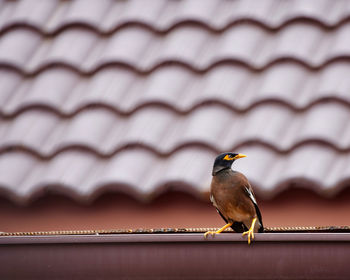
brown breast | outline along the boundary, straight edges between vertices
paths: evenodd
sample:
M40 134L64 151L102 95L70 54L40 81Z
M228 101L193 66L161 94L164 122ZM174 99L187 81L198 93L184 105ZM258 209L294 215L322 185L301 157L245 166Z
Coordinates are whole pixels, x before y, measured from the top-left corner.
M255 208L252 202L248 196L245 189L250 187L249 183L247 179L243 174L228 169L220 172L213 177L211 185L211 194L213 198L214 204L229 222L236 221L240 222L251 219L251 218L256 216Z

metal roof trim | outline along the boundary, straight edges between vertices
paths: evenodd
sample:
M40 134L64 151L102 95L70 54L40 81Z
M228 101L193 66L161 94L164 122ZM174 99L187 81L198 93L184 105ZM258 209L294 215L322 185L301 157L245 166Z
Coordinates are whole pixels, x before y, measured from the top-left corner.
M317 279L349 279L348 261L350 257L350 233L266 233L256 234L256 240L249 246L241 234L231 234L227 233L205 240L202 234L173 234L135 234L93 235L27 236L0 236L0 279L164 279Z
M157 233L155 234L107 234L85 235L60 235L28 236L0 236L0 245L13 244L63 244L86 243L152 243L175 242L182 242L186 243L191 242L220 242L247 243L246 239L241 234L233 233L226 233L206 238L200 233L174 233L165 234ZM261 242L350 242L350 233L256 233L255 236L254 243Z

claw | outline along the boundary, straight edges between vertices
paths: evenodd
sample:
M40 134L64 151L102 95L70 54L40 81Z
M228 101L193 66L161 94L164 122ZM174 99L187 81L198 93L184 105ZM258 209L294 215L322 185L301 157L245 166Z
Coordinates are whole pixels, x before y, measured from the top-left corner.
M253 241L254 237L254 229L256 221L257 218L254 218L251 225L250 229L242 234L242 236L248 235L248 244L250 245L252 239Z
M242 234L242 236L247 235L248 235L248 244L249 244L252 242L250 241L254 239L254 232L250 230L247 231Z
M206 231L208 232L204 233L204 237L207 238L208 235L211 234L214 238L215 234L219 234L227 228L233 225L231 224L233 223L229 223L227 224L218 230L216 231Z
M204 237L206 238L209 236L207 235L212 235L214 237L217 232L213 231L206 231L208 232L204 233Z

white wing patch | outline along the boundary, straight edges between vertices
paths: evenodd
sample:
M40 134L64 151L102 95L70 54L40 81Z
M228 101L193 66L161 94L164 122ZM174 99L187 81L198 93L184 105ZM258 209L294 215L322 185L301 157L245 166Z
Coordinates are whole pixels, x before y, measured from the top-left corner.
M253 194L250 190L251 189L246 188L245 189L249 196L252 201L257 205L256 199L255 198Z
M210 200L215 207L217 208L218 207L214 198L212 194L210 196Z

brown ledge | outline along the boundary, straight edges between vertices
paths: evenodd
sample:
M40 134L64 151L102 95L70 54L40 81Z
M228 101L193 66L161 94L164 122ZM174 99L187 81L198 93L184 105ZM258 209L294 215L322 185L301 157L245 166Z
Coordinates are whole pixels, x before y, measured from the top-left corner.
M246 241L240 234L226 233L205 240L202 233L146 233L73 235L9 236L0 236L0 279L156 279L313 279L349 279L350 239L350 233L346 232L331 233L327 232L309 233L258 233L255 240L249 247Z

